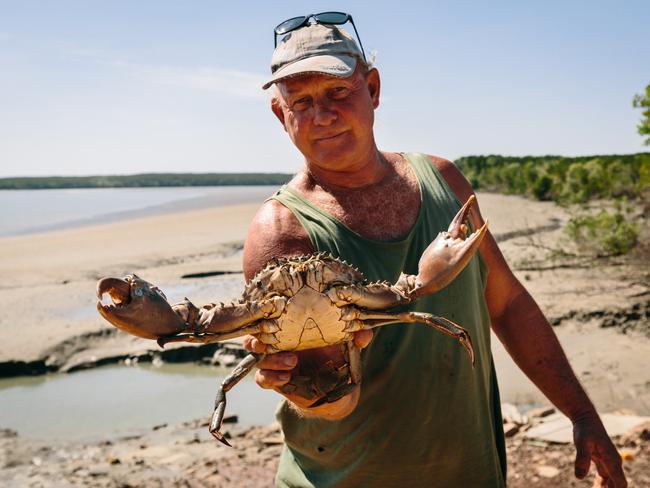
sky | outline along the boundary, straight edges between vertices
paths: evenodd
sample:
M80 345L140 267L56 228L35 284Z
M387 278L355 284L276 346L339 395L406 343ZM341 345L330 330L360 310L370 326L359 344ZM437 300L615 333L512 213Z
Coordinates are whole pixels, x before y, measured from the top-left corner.
M550 154L573 155L629 153L647 150L636 130L641 111L632 107L632 98L650 83L650 1L579 0L565 1L329 1L240 1L236 2L143 0L0 1L0 176L127 174L150 172L296 172L304 162L271 112L269 95L260 88L270 73L274 26L288 17L333 10L352 14L366 52L375 51L382 82L381 103L376 113L375 132L379 148L392 151L420 151L452 159L475 154L534 155Z

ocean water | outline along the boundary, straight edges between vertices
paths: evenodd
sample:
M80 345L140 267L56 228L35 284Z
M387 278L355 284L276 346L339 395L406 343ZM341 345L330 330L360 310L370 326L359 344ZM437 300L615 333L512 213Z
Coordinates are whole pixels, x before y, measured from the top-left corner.
M0 237L17 235L110 222L145 216L169 213L186 210L247 203L261 203L278 189L274 186L225 186L218 187L122 188L33 190L0 190Z

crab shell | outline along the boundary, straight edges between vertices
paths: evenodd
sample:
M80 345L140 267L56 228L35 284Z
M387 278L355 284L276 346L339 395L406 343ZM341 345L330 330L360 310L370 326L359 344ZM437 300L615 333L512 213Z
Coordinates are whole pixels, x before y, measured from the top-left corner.
M256 337L267 346L267 352L287 351L317 348L353 340L354 319L350 315L347 306L338 306L332 298L337 299L331 292L332 288L346 285L371 286L360 271L345 262L324 253L280 259L274 260L256 275L246 287L241 302L260 302L279 297L286 299L281 313L278 317L265 319L260 323L261 332Z

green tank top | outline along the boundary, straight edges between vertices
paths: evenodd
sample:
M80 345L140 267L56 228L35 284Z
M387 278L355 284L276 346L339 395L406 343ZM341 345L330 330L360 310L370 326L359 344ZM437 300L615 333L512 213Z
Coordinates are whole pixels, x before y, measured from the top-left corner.
M487 270L478 253L461 274L446 288L409 306L413 310L424 311L446 317L469 330L476 352L476 363L473 369L466 353L457 341L428 326L419 324L395 324L377 328L371 344L362 351L362 376L360 402L354 412L343 420L331 421L301 417L284 402L278 407L277 416L285 436L285 443L276 478L277 487L446 487L505 487L505 450L499 396L490 348L490 320L484 296ZM387 280L394 283L402 271L415 275L421 254L438 233L446 229L461 205L443 178L424 154L404 154L418 180L421 196L421 208L415 224L406 238L396 241L375 241L361 236L287 186L282 187L272 198L289 208L305 229L315 249L329 252L357 266L369 280ZM387 206L395 195L386 195Z

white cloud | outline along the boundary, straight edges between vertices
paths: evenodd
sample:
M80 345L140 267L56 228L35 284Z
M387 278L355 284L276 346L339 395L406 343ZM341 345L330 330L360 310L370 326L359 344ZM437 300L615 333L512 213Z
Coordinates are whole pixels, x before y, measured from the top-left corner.
M242 98L253 99L260 99L265 98L265 94L261 87L267 80L266 76L256 73L237 70L205 66L201 67L190 67L167 65L161 65L141 64L123 61L105 61L101 64L106 64L123 70L127 73L153 83L178 86L194 89L218 92Z
M268 78L259 74L235 70L221 69L206 67L187 69L172 67L165 67L161 69L157 67L150 71L160 82L225 93L246 98L264 98L265 95L261 87Z
M199 90L211 91L248 99L262 99L266 96L261 86L268 80L268 76L258 73L211 66L182 66L166 64L161 65L135 62L123 59L119 53L104 50L88 48L77 48L66 51L65 55L74 59L80 59L96 64L113 68L125 74L156 84L170 85Z

